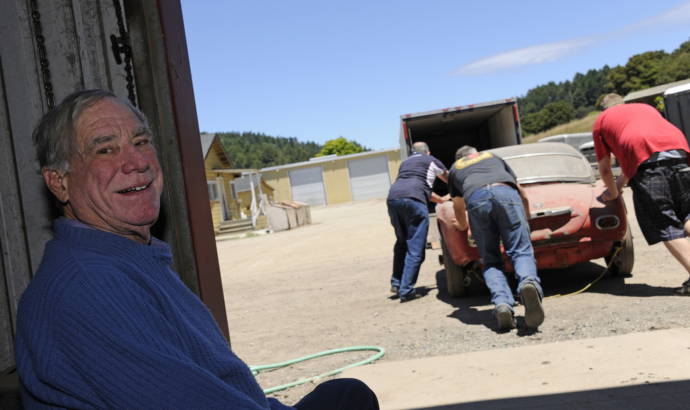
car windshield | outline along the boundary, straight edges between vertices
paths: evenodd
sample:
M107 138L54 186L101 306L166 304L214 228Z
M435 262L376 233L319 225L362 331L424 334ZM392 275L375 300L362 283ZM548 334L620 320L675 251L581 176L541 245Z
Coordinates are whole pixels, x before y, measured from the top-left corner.
M490 150L505 160L514 171L518 178L518 182L522 184L549 182L573 182L590 183L594 181L594 177L591 166L585 158L579 151L567 144L561 143L532 143L534 144L517 145Z

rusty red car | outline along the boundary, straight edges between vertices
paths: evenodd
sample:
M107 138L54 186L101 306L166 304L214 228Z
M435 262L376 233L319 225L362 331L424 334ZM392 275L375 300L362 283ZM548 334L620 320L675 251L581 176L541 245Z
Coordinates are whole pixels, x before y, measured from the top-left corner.
M577 149L565 143L546 142L509 146L488 150L506 161L514 171L530 202L529 224L538 269L557 269L604 257L610 273L617 275L631 275L634 262L634 251L631 232L627 222L627 212L623 198L605 202L600 199L605 187L602 181L595 178L591 165ZM466 296L483 286L482 270L478 250L473 240L471 231L460 231L453 226L454 213L452 203L448 201L435 207L443 254L441 260L445 267L448 293L454 297ZM512 266L502 248L507 272L512 272Z

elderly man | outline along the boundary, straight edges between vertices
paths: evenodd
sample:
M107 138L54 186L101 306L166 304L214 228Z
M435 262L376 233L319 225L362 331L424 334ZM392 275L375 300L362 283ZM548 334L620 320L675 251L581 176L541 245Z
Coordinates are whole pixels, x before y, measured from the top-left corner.
M441 197L432 191L434 181L437 177L446 183L448 173L445 166L439 160L432 156L426 143L422 142L415 142L412 147L412 155L401 163L396 180L390 188L387 200L387 207L390 220L395 232L396 238L394 249L393 271L391 277L391 292L398 295L401 303L412 301L418 297L414 287L417 280L421 265L425 258L425 253L429 222L428 201L442 202L450 197Z
M679 129L662 117L653 106L638 104L616 104L604 110L597 119L593 127L593 140L601 177L607 188L603 196L603 200L613 200L619 196L623 187L628 183L632 189L636 216L641 230L648 244L662 243L690 275L690 242L686 237L690 232L690 171L688 159L690 149L684 135ZM611 153L615 156L621 167L622 174L615 180L611 166ZM690 279L687 279L674 293L685 296L690 296Z
M519 281L517 290L525 308L525 322L528 327L535 329L542 324L545 316L541 301L543 295L538 274L525 211L529 209L528 201L511 168L505 161L489 152L479 152L472 146L462 146L456 153L457 160L451 169L449 179L449 190L453 201L456 229L468 230L466 210L469 215L469 223L481 257L485 282L490 291L499 330L508 330L515 327L513 307L515 301L504 272L504 263L500 249L501 241L514 267L515 274Z
M249 369L231 350L206 307L185 286L171 268L172 258L168 245L151 236L150 229L158 218L163 179L151 133L143 113L106 90L88 90L72 94L42 119L34 133L43 178L48 188L61 205L64 216L54 222L54 239L47 244L43 260L33 280L22 297L18 313L16 360L23 388L23 404L27 408L198 408L277 409L291 408L266 397ZM340 408L344 409L379 408L375 396L361 381L344 379L323 383L296 405L298 409Z

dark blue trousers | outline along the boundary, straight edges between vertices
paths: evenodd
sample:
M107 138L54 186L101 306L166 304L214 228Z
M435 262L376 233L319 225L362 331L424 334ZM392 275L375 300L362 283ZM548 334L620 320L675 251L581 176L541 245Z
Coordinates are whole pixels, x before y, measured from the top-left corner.
M379 410L379 404L375 393L364 383L357 379L347 378L330 380L320 384L310 393L293 406L299 410Z
M425 258L426 243L429 224L428 208L426 204L410 198L387 200L388 211L391 223L395 229L396 241L394 247L393 271L391 279L391 285L399 288L400 297L410 296L415 293L414 287L416 283L421 265Z

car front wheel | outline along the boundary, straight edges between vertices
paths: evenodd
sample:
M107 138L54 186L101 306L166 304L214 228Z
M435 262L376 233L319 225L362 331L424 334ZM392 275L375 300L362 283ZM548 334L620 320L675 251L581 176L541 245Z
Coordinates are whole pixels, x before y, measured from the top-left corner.
M609 255L605 257L605 259L609 272L614 276L630 276L632 273L634 262L634 251L632 234L629 224L625 236L621 242L616 244Z
M465 283L465 278L467 273L463 267L454 263L447 248L445 241L442 238L441 242L443 255L442 258L446 274L447 289L448 293L451 297L461 297L466 296L467 290Z

